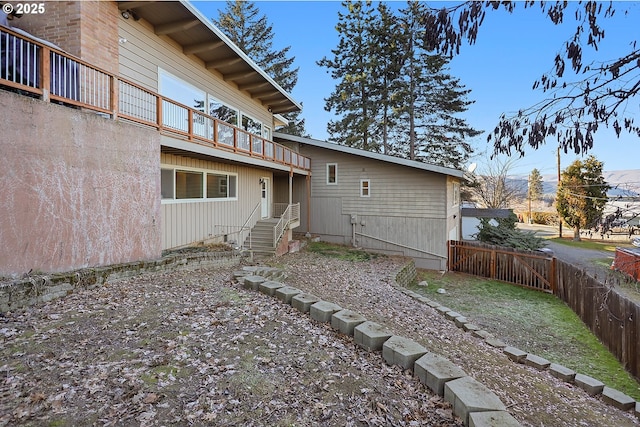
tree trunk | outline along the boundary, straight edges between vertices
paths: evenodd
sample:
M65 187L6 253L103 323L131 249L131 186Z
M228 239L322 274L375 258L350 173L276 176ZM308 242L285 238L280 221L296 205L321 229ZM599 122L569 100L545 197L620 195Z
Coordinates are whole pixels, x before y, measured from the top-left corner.
M575 227L574 228L574 236L573 240L576 241L581 241L580 232L580 228L581 227L577 226Z

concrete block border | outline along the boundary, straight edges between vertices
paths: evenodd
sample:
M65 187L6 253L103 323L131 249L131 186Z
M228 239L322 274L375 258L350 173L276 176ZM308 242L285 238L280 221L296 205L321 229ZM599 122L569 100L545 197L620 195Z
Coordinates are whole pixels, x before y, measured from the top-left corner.
M246 289L258 291L276 298L286 304L290 304L303 313L308 313L311 319L324 323L329 323L333 329L345 335L352 336L356 344L370 352L379 352L386 363L399 366L406 370L410 370L425 386L452 404L454 414L464 420L466 426L471 424L480 427L491 427L494 419L500 419L504 426L520 425L507 411L505 406L494 393L485 386L469 376L461 369L445 358L429 352L425 347L410 339L392 334L382 325L368 321L361 315L315 296L307 294L282 282L283 275L274 270L261 270L255 267L244 267L242 271L234 272L233 279ZM477 412L496 414L486 422L484 418L472 418ZM458 313L453 313L448 309L441 314L448 313L451 320L461 317ZM275 281L274 277L278 278L277 287L266 287L262 284ZM405 266L405 278L411 275L411 269ZM264 275L262 282L254 277ZM413 293L413 298L419 298L419 294Z
M400 283L396 283L396 289L410 297L434 309L447 319L452 321L458 327L480 339L490 346L503 349L504 354L513 362L527 365L541 371L548 370L551 375L565 382L574 384L592 396L601 395L603 401L623 411L633 411L636 417L640 420L640 403L629 396L617 390L608 387L600 381L585 375L577 373L561 365L556 364L540 357L511 346L494 337L488 332L483 330L478 326L470 322L468 318L436 302L405 288ZM496 424L472 424L475 417L469 417L469 425L487 426ZM500 425L510 426L509 422L502 421L502 415L498 415L496 419L500 419ZM477 416L478 420L486 418ZM406 264L403 269L408 270Z

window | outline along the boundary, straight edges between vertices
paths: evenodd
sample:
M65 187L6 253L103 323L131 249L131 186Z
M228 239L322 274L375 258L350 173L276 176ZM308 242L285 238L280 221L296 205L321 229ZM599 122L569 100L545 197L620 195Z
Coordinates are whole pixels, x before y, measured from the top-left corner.
M174 192L174 169L161 169L161 195L162 199L175 199Z
M237 176L223 173L219 173L202 170L190 170L161 168L161 188L162 200L189 200L200 199L207 200L216 199L218 200L237 199Z
M198 172L175 170L175 179L176 199L186 199L203 198L203 172Z
M262 136L262 124L258 121L254 119L243 114L242 119L241 128L255 135Z
M364 180L360 180L360 196L363 197L370 197L370 180L366 179L362 179Z
M236 177L232 175L226 175L210 173L207 173L207 198L236 198Z
M209 114L214 117L220 120L233 125L236 126L238 125L238 118L239 114L237 110L221 102L210 96L209 97Z
M336 163L328 163L326 168L327 172L327 185L337 185L337 169L338 167Z

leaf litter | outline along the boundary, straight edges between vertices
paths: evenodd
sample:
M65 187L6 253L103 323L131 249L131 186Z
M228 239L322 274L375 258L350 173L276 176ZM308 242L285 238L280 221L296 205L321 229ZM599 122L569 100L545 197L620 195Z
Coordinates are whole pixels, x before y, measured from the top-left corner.
M110 283L96 289L79 291L65 298L0 316L0 426L82 425L123 425L310 426L461 426L463 421L453 415L451 405L429 391L410 372L385 364L380 354L367 352L354 345L353 340L264 294L246 290L230 280L232 268L149 274ZM288 273L287 283L353 310L420 343L460 365L466 372L492 389L523 425L633 425L633 418L543 373L507 361L499 352L464 333L429 308L409 298L392 286L391 275L403 264L401 259L381 257L365 262L343 261L303 252L274 260Z

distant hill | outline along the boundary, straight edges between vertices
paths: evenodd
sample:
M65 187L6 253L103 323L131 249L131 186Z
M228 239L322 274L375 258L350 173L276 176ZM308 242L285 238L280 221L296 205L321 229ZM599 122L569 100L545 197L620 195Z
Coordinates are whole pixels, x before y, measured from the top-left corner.
M640 169L634 170L605 171L603 174L606 182L613 188L608 192L608 196L622 196L635 197L640 196ZM557 186L557 175L543 175L543 194L555 195ZM521 185L526 189L528 177L517 176L510 179L514 184Z

